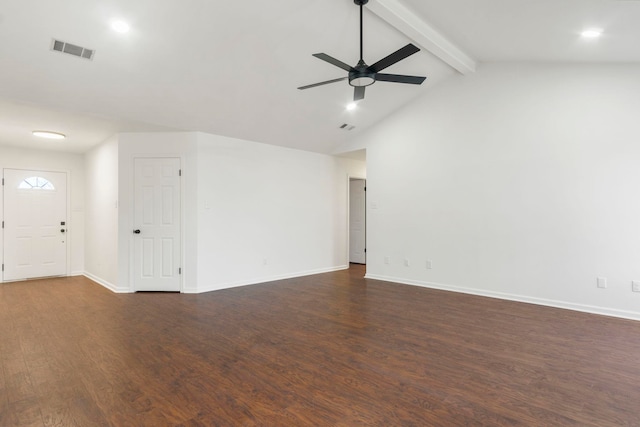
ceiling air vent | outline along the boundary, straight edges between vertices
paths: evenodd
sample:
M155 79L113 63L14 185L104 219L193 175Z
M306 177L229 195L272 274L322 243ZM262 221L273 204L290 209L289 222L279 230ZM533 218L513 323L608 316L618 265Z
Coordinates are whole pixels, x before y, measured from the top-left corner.
M349 131L353 130L355 127L354 125L350 125L345 123L338 128L343 129Z
M64 42L59 40L54 39L51 48L52 50L82 58L92 60L95 52L94 50L86 48L69 43Z

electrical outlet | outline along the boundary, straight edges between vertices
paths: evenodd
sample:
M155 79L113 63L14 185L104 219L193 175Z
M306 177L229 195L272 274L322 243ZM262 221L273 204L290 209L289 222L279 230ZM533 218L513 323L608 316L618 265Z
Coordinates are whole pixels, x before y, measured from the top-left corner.
M408 258L407 260L405 257L404 261L404 265L405 267L409 267L410 266L410 262Z
M428 260L430 259L426 260L426 269L432 269L432 260Z
M607 288L607 279L603 277L598 277L597 280L597 287L599 288L603 288L603 289Z
M388 264L386 265L390 264L390 258L389 256L385 256L384 259L384 264Z
M635 292L640 292L640 281L632 281L632 291Z

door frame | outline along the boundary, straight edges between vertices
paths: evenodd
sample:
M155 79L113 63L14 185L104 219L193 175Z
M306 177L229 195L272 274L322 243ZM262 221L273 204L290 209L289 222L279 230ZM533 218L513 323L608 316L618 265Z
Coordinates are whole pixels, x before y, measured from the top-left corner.
M367 178L359 175L353 175L347 174L346 183L347 188L346 191L347 195L346 206L346 231L347 229L346 238L346 266L350 266L350 236L351 232L350 225L350 202L351 198L350 183L351 180L365 180L365 188L366 190L367 184ZM368 232L367 209L367 191L365 190L365 208L364 212L365 218L365 241L368 242ZM368 262L368 254L369 253L365 252L365 267ZM365 243L365 249L366 249L367 244Z
M3 175L1 177L4 181L4 171L7 169L23 171L36 171L58 173L64 173L66 176L66 223L66 233L67 237L65 275L62 277L67 277L71 276L71 244L73 237L73 225L71 206L71 178L72 174L70 170L64 170L48 168L38 168L2 166L1 170ZM5 231L4 227L0 229L0 239L2 251L0 264L4 264L5 254L4 255L5 241ZM4 207L5 186L3 184L0 191L0 211L2 214L2 221L4 221L5 215ZM4 283L4 271L0 271L0 283Z
M185 166L185 159L183 155L179 154L172 154L162 153L160 154L135 154L130 157L130 164L129 168L130 178L129 211L127 224L129 237L128 244L128 263L129 261L128 269L129 291L133 293L138 292L135 288L134 272L135 246L135 242L134 235L132 231L135 226L134 222L135 216L135 159L159 159L174 158L179 159L181 172L180 187L180 262L182 271L180 275L180 293L184 293L185 289L185 284L184 280L185 274L185 249L186 245L185 238L185 182L184 178Z

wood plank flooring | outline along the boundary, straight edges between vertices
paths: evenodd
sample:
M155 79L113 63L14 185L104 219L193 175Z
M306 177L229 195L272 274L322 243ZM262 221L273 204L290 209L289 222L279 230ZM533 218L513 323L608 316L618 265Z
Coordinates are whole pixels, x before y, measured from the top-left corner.
M0 284L0 426L83 426L599 426L640 426L640 322L362 279L364 267L354 265L350 270L196 295L149 293L116 295L83 277Z

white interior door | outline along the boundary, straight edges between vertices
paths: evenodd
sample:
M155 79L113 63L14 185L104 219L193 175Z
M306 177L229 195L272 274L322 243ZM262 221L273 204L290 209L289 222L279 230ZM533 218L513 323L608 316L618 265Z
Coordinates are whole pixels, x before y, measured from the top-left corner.
M349 261L352 263L366 264L366 181L362 179L354 179L350 181L349 199L350 203L349 216Z
M177 292L181 290L181 224L180 215L181 211L180 158L135 158L134 163L134 215L133 246L134 250L133 283L134 291L164 291Z
M42 277L67 275L67 180L66 173L28 170L3 169L4 199L3 280L8 281Z

